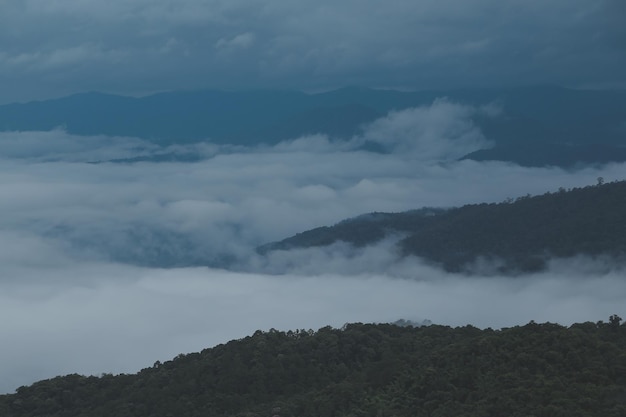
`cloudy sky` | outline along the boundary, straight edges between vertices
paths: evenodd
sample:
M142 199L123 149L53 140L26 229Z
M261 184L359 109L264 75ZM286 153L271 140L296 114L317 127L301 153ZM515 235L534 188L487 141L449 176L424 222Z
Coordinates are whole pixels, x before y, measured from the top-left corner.
M313 2L301 0L60 0L3 0L0 9L0 103L50 97L91 90L129 94L143 94L163 90L209 88L231 89L254 88L284 88L314 91L352 85L417 89L543 83L555 83L572 87L626 87L626 4L621 0L443 0L439 1L413 0L322 0Z
M255 246L371 211L401 211L425 206L446 207L595 184L600 175L607 181L626 179L625 163L567 171L555 168L527 168L496 162L455 161L459 157L493 143L472 122L472 117L486 111L441 99L428 106L391 113L364 127L361 134L340 143L321 135L290 139L277 145L243 148L202 143L163 148L136 138L71 135L63 131L0 132L0 393L40 379L68 373L135 372L142 367L264 329L316 328L354 321L427 320L443 324L501 327L547 320L562 323L604 320L621 310L626 292L623 269L604 261L584 259L554 260L547 272L522 278L453 276L409 258L397 263L389 241L359 251L340 245L260 258L254 251ZM133 94L185 88L283 88L314 91L350 85L415 89L549 83L592 88L626 87L626 3L621 0L449 0L433 1L399 0L283 1L223 0L5 0L0 3L0 103L47 98L89 90ZM149 156L165 152L201 155L200 162L112 163L107 160ZM377 142L390 152L379 155L358 150L363 142ZM217 268L229 260L230 270Z

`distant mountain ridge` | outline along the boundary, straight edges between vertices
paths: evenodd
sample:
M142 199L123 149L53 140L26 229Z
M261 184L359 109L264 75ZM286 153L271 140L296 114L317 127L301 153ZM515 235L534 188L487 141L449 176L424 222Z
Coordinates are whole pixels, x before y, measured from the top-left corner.
M543 270L551 258L565 258L581 255L593 257L604 256L626 264L626 181L601 184L597 185L560 191L532 197L527 196L496 204L474 204L445 210L423 209L400 213L377 213L348 220L329 227L322 227L303 232L281 241L262 246L257 250L264 255L272 251L325 246L341 241L357 246L371 245L392 234L404 235L396 247L402 256L415 255L452 272L470 272L476 261L485 260L494 264L498 273L530 272Z
M446 97L453 101L475 106L497 103L504 113L497 117L475 116L474 121L488 139L496 143L495 153L474 155L468 158L509 160L516 162L516 153L499 152L500 146L553 146L576 145L595 146L599 144L609 148L608 152L626 145L626 91L574 90L552 86L535 86L503 89L448 90L407 92L350 87L317 94L309 94L293 91L187 91L163 93L137 98L91 92L50 100L0 105L0 131L32 131L49 130L60 127L72 134L85 135L134 136L165 145L203 141L244 145L271 144L309 134L323 133L333 138L348 138L360 132L362 126L394 110L429 105L437 98ZM580 152L585 162L590 162L587 152ZM559 164L558 158L544 162ZM615 154L623 161L623 152Z
M481 149L468 154L461 159L466 159L480 161L505 161L514 162L519 165L529 167L557 166L570 169L593 165L601 165L611 163L618 163L626 160L626 147L609 145L601 143L597 144L567 144L555 143L525 142L521 143L501 144L489 149Z

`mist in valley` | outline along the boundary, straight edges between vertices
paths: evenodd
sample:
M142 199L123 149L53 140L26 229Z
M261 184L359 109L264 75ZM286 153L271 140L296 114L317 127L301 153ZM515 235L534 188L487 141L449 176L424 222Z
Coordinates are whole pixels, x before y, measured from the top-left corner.
M373 246L355 248L341 242L327 247L257 254L256 247L314 227L333 224L347 218L374 211L396 212L423 207L451 207L480 202L498 202L518 196L596 184L598 176L610 181L626 178L626 163L567 170L556 168L525 168L501 162L458 161L463 154L493 145L472 122L471 115L484 110L441 100L429 106L392 113L368 125L355 137L338 140L319 135L297 138L273 146L239 147L203 143L165 148L134 138L72 136L61 129L45 132L0 132L0 308L3 342L0 348L1 391L7 392L40 379L68 373L91 374L133 372L159 361L249 335L258 329L315 329L328 325L339 327L348 322L386 322L404 319L456 326L465 324L496 328L546 321L562 323L604 320L621 309L626 290L621 267L603 259L574 258L554 260L545 272L512 277L495 275L488 265L477 264L473 274L450 274L415 257L398 258L393 236ZM149 157L164 153L195 154L196 162L150 162ZM365 141L379 143L387 152L368 152L361 148Z

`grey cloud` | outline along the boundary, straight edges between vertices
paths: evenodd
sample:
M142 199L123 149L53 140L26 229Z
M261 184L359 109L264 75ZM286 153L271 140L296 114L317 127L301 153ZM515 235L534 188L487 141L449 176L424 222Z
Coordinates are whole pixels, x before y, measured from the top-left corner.
M61 127L51 131L19 132L0 132L0 159L9 160L24 160L30 162L76 162L99 163L114 161L118 162L157 159L183 159L188 158L194 160L211 158L219 152L227 153L235 151L239 148L228 145L219 146L206 142L182 145L170 145L163 147L142 139L128 137L94 136L81 136L69 134Z
M108 137L104 136L94 137L84 137L69 135L61 129L45 132L0 132L0 158L13 159L27 159L33 161L47 161L84 162L117 159L151 155L157 150L156 146L148 142L136 138Z
M136 93L184 88L225 88L268 87L318 89L354 84L422 89L436 87L542 83L550 82L576 86L580 85L623 84L624 57L615 46L623 34L617 21L622 8L614 1L607 0L597 4L579 0L503 2L492 0L455 0L436 2L400 0L391 2L367 1L262 3L246 0L233 2L188 0L130 1L115 0L107 2L6 2L0 5L0 36L4 41L0 50L0 80L14 89L5 91L3 102L89 90Z
M623 1L617 0L605 0L599 3L600 5L605 24L603 34L608 39L608 45L615 47L623 51L626 46L626 29L623 23L626 18L626 5Z
M230 39L221 38L216 42L215 47L218 48L241 48L246 49L253 45L255 39L255 35L250 32L246 32L237 35Z
M391 112L387 117L379 119L366 127L363 140L380 144L384 147L398 153L410 152L420 159L429 160L456 160L474 151L493 146L473 123L471 117L482 110L471 107L452 103L445 99L438 99L430 106ZM490 106L483 113L493 114L495 110Z

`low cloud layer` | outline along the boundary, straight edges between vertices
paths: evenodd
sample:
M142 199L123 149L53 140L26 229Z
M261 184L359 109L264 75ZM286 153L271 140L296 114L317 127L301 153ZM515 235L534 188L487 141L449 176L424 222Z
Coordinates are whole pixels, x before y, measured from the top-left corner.
M346 218L373 211L397 212L426 206L447 207L469 203L502 201L507 198L593 184L600 175L607 181L625 178L626 169L619 164L581 170L572 173L555 168L531 169L500 163L425 161L420 153L378 154L360 151L333 150L332 143L320 150L316 143L309 149L299 146L290 151L288 146L217 154L198 163L124 163L46 162L12 159L5 160L0 168L0 228L13 233L28 233L74 247L73 255L90 256L139 264L170 265L178 258L180 265L209 263L227 255L244 255L257 245L284 238L303 230L335 223ZM65 133L57 132L61 140L67 139Z
M61 374L77 372L87 374L134 372L155 362L170 359L180 353L188 353L251 334L258 329L317 329L326 325L338 327L348 322L385 322L404 318L418 321L429 319L438 324L463 325L470 323L476 326L497 328L524 324L531 320L558 322L566 325L574 322L607 320L609 315L620 312L626 292L623 271L611 271L592 276L566 265L555 267L553 271L522 279L500 277L474 278L448 275L415 263L414 278L397 278L382 274L365 273L346 275L329 272L322 275L275 275L247 274L200 268L172 269L154 269L108 264L76 264L69 266L22 268L14 278L28 282L3 284L0 299L1 329L4 341L0 346L0 392L11 392L20 385Z
M562 260L545 273L514 280L502 277L474 278L445 274L412 258L396 263L389 241L375 247L356 250L342 245L262 258L254 254L255 246L315 227L332 224L346 218L373 211L401 211L425 206L446 207L478 202L496 202L511 197L595 184L598 176L610 181L626 178L626 165L620 164L570 171L553 168L524 168L509 164L453 160L460 151L489 143L471 123L469 115L478 110L438 101L433 106L391 114L366 128L360 136L339 143L319 135L287 141L273 147L237 148L200 144L164 149L134 138L74 137L62 131L0 133L0 331L5 342L0 346L1 392L61 373L131 372L181 353L197 350L263 329L317 328L328 324L340 327L344 322L431 318L434 323L499 327L547 320L565 323L604 319L620 310L626 290L622 272L610 265L582 259ZM200 155L198 162L105 162L174 152ZM359 150L364 140L390 141L389 153L372 153ZM231 265L231 271L217 269L215 265Z

